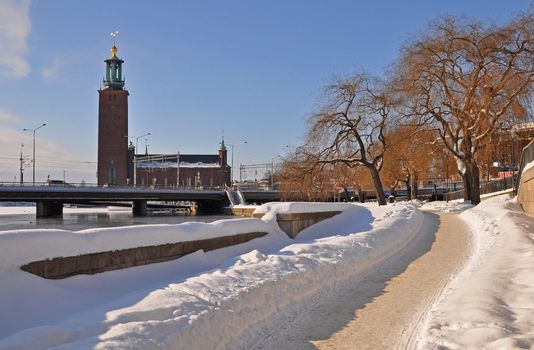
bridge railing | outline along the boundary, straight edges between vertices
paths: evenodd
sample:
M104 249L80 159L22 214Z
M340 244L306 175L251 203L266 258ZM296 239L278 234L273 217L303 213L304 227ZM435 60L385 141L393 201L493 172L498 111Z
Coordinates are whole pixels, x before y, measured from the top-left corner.
M32 182L25 182L23 183L11 181L12 182L6 181L0 181L0 186L6 186L29 187L60 187L64 188L75 187L98 187L96 183L59 183L39 182L35 182L35 184Z
M102 188L125 189L153 189L170 190L174 189L181 190L192 190L221 191L225 189L220 186L208 186L186 187L184 186L176 187L176 185L164 185L160 184L152 185L138 185L134 187L133 185L107 185L99 186L95 183L60 183L38 182L25 182L23 183L11 181L0 181L0 187L38 187L61 188Z

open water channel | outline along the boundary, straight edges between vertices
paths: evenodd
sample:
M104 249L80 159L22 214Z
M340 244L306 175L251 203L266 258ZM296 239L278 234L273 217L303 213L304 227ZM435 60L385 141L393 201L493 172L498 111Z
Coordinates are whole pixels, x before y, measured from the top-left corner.
M211 222L222 219L231 219L236 217L224 215L204 215L168 214L160 213L142 217L132 216L131 210L109 211L104 208L86 209L80 209L64 208L63 217L53 218L36 218L35 213L35 207L0 207L0 231L27 229L63 229L73 231L83 230L89 228L155 224L177 224L190 221L205 222Z

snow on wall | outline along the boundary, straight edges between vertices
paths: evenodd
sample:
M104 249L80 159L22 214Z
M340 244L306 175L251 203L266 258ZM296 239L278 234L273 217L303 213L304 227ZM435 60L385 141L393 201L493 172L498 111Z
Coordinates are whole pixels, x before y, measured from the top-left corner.
M530 169L533 168L534 168L534 161L530 161L532 162L527 163L523 169L523 172L525 172Z
M264 214L269 213L273 214L282 213L311 213L315 212L336 211L342 211L348 208L353 207L353 204L347 203L321 203L299 202L271 202L264 204L255 209L254 214Z
M218 237L247 232L273 232L273 227L260 220L251 218L221 220L210 223L191 222L179 224L142 225L133 226L90 229L74 232L65 230L49 229L39 229L0 231L0 271L4 269L16 269L29 262L51 258L71 256L107 251L180 242Z

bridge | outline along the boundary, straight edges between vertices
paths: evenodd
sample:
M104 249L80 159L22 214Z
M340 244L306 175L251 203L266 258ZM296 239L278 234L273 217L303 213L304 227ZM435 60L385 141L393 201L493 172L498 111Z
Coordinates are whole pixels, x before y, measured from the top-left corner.
M60 216L63 211L63 204L122 204L126 202L131 203L134 215L142 216L147 214L147 201L186 201L195 202L199 213L211 213L219 211L225 206L229 206L229 200L226 191L222 190L165 189L131 188L75 187L17 186L0 186L0 201L21 202L36 202L36 217ZM278 191L242 191L244 199L249 203L261 203L280 200L280 195Z

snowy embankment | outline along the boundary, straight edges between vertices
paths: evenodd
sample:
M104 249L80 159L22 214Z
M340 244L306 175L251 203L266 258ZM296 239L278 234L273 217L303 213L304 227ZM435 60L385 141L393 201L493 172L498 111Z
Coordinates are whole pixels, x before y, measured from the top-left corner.
M0 291L0 338L0 348L43 349L55 346L59 349L95 348L100 349L216 349L245 347L252 342L261 327L271 327L276 316L306 302L335 283L368 270L381 261L395 254L416 236L422 222L422 214L413 204L399 204L382 207L341 204L318 208L307 205L270 205L261 209L267 213L262 220L254 219L224 220L209 224L193 223L174 225L157 225L87 230L75 233L56 230L37 230L13 231L0 234L0 277L2 284ZM240 245L206 253L200 251L174 261L108 272L90 276L76 276L62 280L47 280L19 271L18 264L49 255L89 252L99 247L107 250L187 239L198 239L201 233L267 231L268 235ZM344 210L341 214L312 226L301 232L296 240L290 240L277 226L275 213L298 210L305 211Z
M465 268L449 284L428 315L419 344L419 348L444 349L530 349L534 347L534 219L526 216L520 209L516 201L502 196L485 200L476 207L464 212L460 216L471 226L473 241L472 254Z

